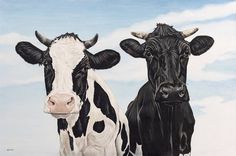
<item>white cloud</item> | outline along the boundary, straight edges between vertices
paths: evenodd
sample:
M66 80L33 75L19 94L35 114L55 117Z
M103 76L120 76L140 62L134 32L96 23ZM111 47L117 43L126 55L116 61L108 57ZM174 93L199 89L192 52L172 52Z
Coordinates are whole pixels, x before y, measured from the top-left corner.
M231 15L235 15L236 13L235 9L236 5L236 1L224 4L208 5L200 9L194 10L188 10L181 12L177 12L165 14L152 19L134 24L129 27L125 28L121 28L116 30L109 35L101 39L96 47L98 49L113 48L121 52L122 58L119 68L113 69L114 75L113 77L110 71L104 74L106 79L135 80L146 79L146 65L139 60L132 58L124 53L119 47L119 42L126 38L133 38L130 34L131 31L143 31L150 32L154 27L156 22L160 22L167 23L174 26L179 30L181 30L192 27L198 27L201 29L196 34L186 40L191 39L197 35L207 35L212 36L215 40L213 47L205 54L199 57L191 57L189 65L189 74L188 78L191 80L204 80L217 81L231 79L236 77L236 75L228 73L223 73L214 71L205 71L204 69L206 65L212 63L217 60L230 58L234 54L236 53L235 48L236 50L236 20L232 20L222 19ZM144 41L138 40L142 43ZM136 67L130 67L134 65Z
M35 82L43 81L43 74L42 67L40 67L37 65L31 65L27 63L16 53L14 49L10 49L9 51L0 51L0 70L2 74L1 73L0 82L0 87L5 86L11 85L26 84L30 83Z
M222 4L206 5L205 7L195 10L187 10L180 12L171 12L167 14L163 14L156 17L156 18L136 23L130 26L125 28L121 28L114 31L112 33L105 37L100 39L100 43L96 46L99 47L104 47L102 48L110 47L114 48L117 47L119 42L125 38L130 37L132 37L129 32L136 31L144 31L149 32L154 28L156 23L166 23L178 27L178 25L182 25L184 23L198 22L200 21L213 20L225 17L236 14L235 8L236 6L236 2L230 2L228 3Z
M201 21L211 20L215 19L222 18L235 14L236 14L235 7L236 9L236 1L232 1L234 2L231 2L223 4L215 4L207 5L197 10L186 10L182 12L173 12L169 13L166 15L162 15L157 18L158 21L163 22L171 23L176 24L180 24L192 22Z
M212 63L218 60L223 60L232 58L233 57L228 57L236 54L236 28L235 30L236 24L236 19L235 21L229 20L221 20L223 21L212 22L201 24L199 23L194 25L198 25L200 28L199 34L208 34L208 35L213 37L215 41L215 42L212 48L206 53L198 57L191 56L189 64L189 78L192 80L208 80L215 81L228 79L235 78L236 76L235 74L217 72L209 71L204 70L205 66ZM189 25L189 27L193 26L193 25ZM190 40L194 37L192 37L188 40Z
M2 74L0 78L0 87L12 85L16 85L27 84L35 82L41 82L45 79L43 77L44 75L42 69L42 67L38 67L37 65L30 65L22 61L22 62L16 65L11 65L7 67L4 67L0 68Z
M96 45L91 50L95 49L97 51L106 48L116 49L122 55L121 61L117 66L109 70L107 70L102 73L105 79L126 81L141 80L147 79L146 65L144 60L134 59L119 48L119 42L124 39L132 37L130 34L131 31L144 31L151 32L157 22L164 22L174 26L179 30L191 27L198 27L201 29L193 36L205 34L214 37L215 43L210 51L199 57L190 57L188 72L189 70L188 78L191 80L210 80L214 81L230 79L236 77L236 75L228 73L223 73L215 71L204 70L207 64L212 63L217 60L230 58L235 51L236 47L236 20L232 19L227 20L222 18L236 14L235 8L236 6L236 2L229 2L229 3L213 5L207 5L199 9L193 10L187 10L180 12L173 12L166 14L160 15L156 18L133 24L130 27L117 29L105 37L100 39ZM14 46L19 41L26 40L32 42L42 49L46 49L33 37L29 37L16 33L11 33L0 36L0 44L11 46L11 52L8 53L0 51L0 61L1 65L8 65L15 66L17 71L23 63L18 61L21 59L15 54ZM1 83L6 84L26 82L39 81L42 76L38 76L31 78L34 72L33 70L26 73L30 76L30 81L25 81L25 76L23 79L19 71L14 74L9 76L6 75L9 71L5 74L5 78L1 78ZM19 78L16 81L15 77ZM192 38L191 36L188 40ZM142 42L144 41L138 40Z
M30 65L23 61L23 59L16 53L15 49L15 45L20 41L29 41L33 44L42 49L46 49L39 43L40 42L36 40L36 38L26 36L16 33L8 33L10 34L1 35L0 38L0 45L4 45L4 46L0 48L0 68L2 75L1 73L0 82L0 87L2 86L13 85L22 84L26 84L34 82L43 81L43 73L36 69L37 67Z
M193 104L201 107L204 113L196 117L196 121L195 128L193 135L192 144L192 155L214 156L231 155L236 155L236 126L235 122L236 118L236 100L227 101L221 97L209 97L198 101L194 101Z
M13 33L5 34L0 36L0 44L5 45L15 45L18 43L16 42L23 41L28 41L32 40L32 38L27 36L22 35L18 33L12 32Z

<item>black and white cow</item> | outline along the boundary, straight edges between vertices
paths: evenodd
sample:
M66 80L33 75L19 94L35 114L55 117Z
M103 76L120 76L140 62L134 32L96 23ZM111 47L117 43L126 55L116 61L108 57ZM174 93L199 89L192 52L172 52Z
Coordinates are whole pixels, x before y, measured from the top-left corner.
M145 58L147 63L148 75L148 81L140 89L137 96L129 105L126 114L128 118L130 129L130 150L135 153L137 145L141 145L143 155L148 156L177 156L180 154L186 154L191 152L191 139L194 129L195 120L189 103L189 97L186 85L187 65L190 54L197 56L202 54L208 50L213 44L214 40L208 36L196 36L190 43L183 38L190 36L198 30L197 28L180 32L176 30L171 26L164 24L158 24L152 33L142 33L132 32L133 35L146 41L142 44L133 39L127 39L122 41L120 45L123 50L132 56L138 58Z
M129 154L129 131L128 122L126 117L119 107L111 91L100 76L95 73L94 69L105 69L110 68L118 63L120 59L120 54L112 50L104 50L93 55L87 49L94 45L97 42L98 36L97 34L93 39L86 41L82 41L75 33L67 33L51 40L43 36L36 31L36 36L40 42L48 47L45 51L41 50L28 42L19 42L16 46L16 52L27 62L31 64L39 64L44 66L44 72L47 98L46 96L45 105L44 111L57 118L58 130L60 141L60 156L124 156Z

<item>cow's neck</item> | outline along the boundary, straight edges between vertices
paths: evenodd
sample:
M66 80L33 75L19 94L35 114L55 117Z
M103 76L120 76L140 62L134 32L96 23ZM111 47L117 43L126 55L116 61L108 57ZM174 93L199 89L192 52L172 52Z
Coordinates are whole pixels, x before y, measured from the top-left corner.
M86 71L86 73L79 75L86 78L86 80L84 80L79 83L81 85L79 86L78 86L76 94L80 96L80 97L83 102L83 104L81 108L80 109L80 111L84 111L82 109L84 104L89 101L93 101L94 87L94 82L95 82L101 86L102 86L105 91L109 94L110 92L109 88L107 86L104 82L102 78L97 74L96 73L93 69L90 69ZM69 128L74 125L79 116L79 114L72 114L72 115L65 120L65 121L61 120L58 125L58 127L65 127ZM96 107L92 105L91 105L90 107ZM66 120L68 122L65 122ZM83 79L85 78L80 78ZM67 124L69 125L64 125Z
M95 83L99 84L104 90L112 100L114 100L111 94L111 92L107 85L104 82L102 78L98 75L97 75L93 69L89 69L86 74L87 78L86 80L87 86L86 90L85 91L85 97L83 101L83 103L80 109L80 113L78 114L73 114L67 118L65 119L58 119L58 132L60 136L60 140L61 148L69 149L67 150L69 151L73 148L80 151L85 146L86 142L86 136L88 133L89 129L87 129L89 119L94 117L92 115L96 116L97 114L92 112L93 110L97 108L94 103L94 97Z

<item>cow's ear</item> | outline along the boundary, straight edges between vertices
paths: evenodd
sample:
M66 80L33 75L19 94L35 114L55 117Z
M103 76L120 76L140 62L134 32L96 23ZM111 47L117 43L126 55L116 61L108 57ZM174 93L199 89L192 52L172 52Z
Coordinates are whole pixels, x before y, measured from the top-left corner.
M144 50L143 46L141 46L139 42L133 39L126 39L120 42L120 47L127 53L136 58L144 58L143 52L144 54Z
M196 37L190 42L191 52L193 55L197 56L202 54L206 52L213 44L214 43L214 39L212 37L208 36L198 36Z
M112 67L116 65L120 60L120 54L113 50L106 49L108 50L104 50L95 54L95 55L92 54L87 51L86 52L89 59L90 67L94 69L107 69Z
M28 42L20 42L16 45L15 49L18 54L27 62L31 64L42 64L43 60L43 51L39 49L32 44Z

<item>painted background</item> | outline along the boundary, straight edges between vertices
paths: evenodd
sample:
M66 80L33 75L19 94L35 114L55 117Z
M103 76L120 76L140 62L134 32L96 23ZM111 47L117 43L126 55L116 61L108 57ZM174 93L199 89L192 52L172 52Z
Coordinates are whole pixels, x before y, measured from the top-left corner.
M209 156L236 155L236 36L236 1L228 0L200 0L196 1L184 0L173 0L168 2L164 0L56 0L48 1L44 0L0 0L0 118L0 156L54 156L58 155L59 142L57 133L56 120L49 115L43 113L43 102L45 94L43 78L43 68L37 65L30 65L24 62L16 53L14 49L17 42L23 40L32 42L43 50L47 48L38 42L34 35L34 31L37 30L51 39L67 32L76 32L82 40L91 39L96 33L100 33L98 43L89 50L94 53L107 48L116 49L121 55L121 62L113 68L108 70L99 72L107 81L114 93L120 106L125 110L128 104L136 95L142 84L147 80L146 65L143 59L134 59L120 49L119 42L123 39L131 37L130 31L152 31L156 23L166 23L181 31L186 28L197 27L201 30L186 40L190 40L197 35L209 35L215 39L215 45L205 54L198 57L191 56L188 68L188 86L191 98L191 104L196 120L195 130L192 142L192 156Z

